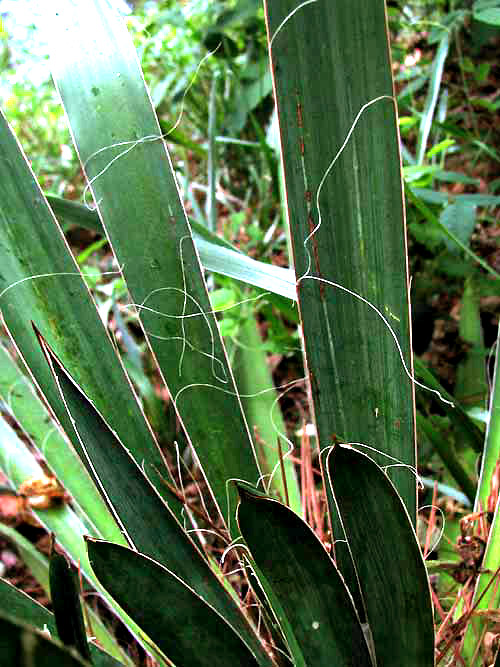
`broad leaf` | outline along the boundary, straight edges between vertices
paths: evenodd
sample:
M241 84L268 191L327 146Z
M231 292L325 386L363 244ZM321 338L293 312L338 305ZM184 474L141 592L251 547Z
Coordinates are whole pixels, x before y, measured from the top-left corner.
M349 447L337 445L330 454L328 461L328 475L356 568L374 644L377 664L387 667L434 667L434 639L433 616L428 577L418 542L410 518L400 497L391 481L378 465L367 456ZM409 476L413 476L412 470L405 470Z
M219 614L203 600L176 575L151 559L121 546L89 539L87 543L90 562L99 580L118 603L155 642L160 650L179 667L211 667L215 664L222 667L240 665L244 667L256 667L259 663L245 644Z
M333 562L318 539L306 523L292 511L280 503L250 490L247 486L237 485L241 500L238 509L238 521L241 532L257 565L263 573L279 600L304 658L304 664L318 667L335 665L339 667L367 667L372 664L362 628L351 597Z

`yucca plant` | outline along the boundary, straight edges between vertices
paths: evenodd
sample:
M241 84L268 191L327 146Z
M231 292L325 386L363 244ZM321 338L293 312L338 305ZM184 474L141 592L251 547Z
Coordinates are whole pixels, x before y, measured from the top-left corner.
M94 586L159 665L425 665L434 665L432 608L426 570L413 529L416 520L415 433L404 222L396 117L389 60L384 3L268 0L266 11L295 274L251 262L207 237L194 236L180 200L171 164L127 30L105 0L63 0L46 9L53 73L94 203L93 210L45 199L3 115L1 123L0 200L0 303L4 324L19 355L64 433L51 436L41 422L26 427L75 501L74 508L36 509L37 516L79 568L86 583ZM292 463L275 452L265 458L257 452L208 297L200 255L206 266L298 300L312 412L315 417L331 529L330 552L304 521ZM181 489L177 489L117 351L102 324L91 295L60 230L56 215L94 221L108 238L147 342L208 488L211 517L196 518ZM131 664L104 629L91 630L114 657L86 639L73 579L58 555L54 555L49 578L56 618L2 581L1 658L13 664L22 651L25 664ZM2 422L1 465L15 488L41 473L12 428ZM222 561L234 552L247 580L243 589L257 612L250 614L208 548L202 531L215 529L227 545ZM36 400L5 355L11 407L19 390L24 406ZM23 622L50 631L52 641L33 633ZM399 464L387 474L378 465ZM35 562L46 578L47 562Z

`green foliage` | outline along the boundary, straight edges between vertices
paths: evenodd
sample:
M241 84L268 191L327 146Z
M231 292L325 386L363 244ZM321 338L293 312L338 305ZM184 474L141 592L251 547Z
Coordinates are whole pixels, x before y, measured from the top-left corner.
M371 664L370 651L376 651L366 639L350 594L327 552L301 518L276 500L277 485L265 484L266 493L239 486L239 528L234 515L236 492L231 479L257 479L265 457L252 458L252 443L241 407L227 397L235 393L221 342L213 334L213 319L190 234L180 205L175 203L176 188L163 152L147 150L139 166L140 147L131 163L119 154L116 169L91 164L97 145L120 135L120 114L109 115L111 126L103 123L117 98L127 94L133 103L122 118L128 126L142 123L139 133L151 136L153 118L144 95L131 92L141 73L123 69L123 63L132 62L126 34L110 10L96 2L90 14L88 5L78 19L65 8L53 16L64 24L58 39L67 39L70 30L72 48L84 52L105 26L114 39L92 51L96 67L91 80L82 60L67 61L67 47L55 40L54 73L71 122L74 138L92 182L105 232L118 253L131 254L123 269L127 287L140 310L141 320L200 461L222 519L228 537L245 538L250 556L241 566L254 568L268 601L255 602L263 613L269 646L286 646L296 664L312 663ZM137 638L164 664L170 658L176 665L211 664L216 653L220 664L276 664L277 655L265 647L255 628L219 580L223 574L208 553L202 553L182 526L185 510L183 496L163 479L153 440L144 439L140 450L122 419L110 409L118 394L92 390L97 364L119 373L113 355L99 363L87 345L85 368L71 338L59 328L64 322L47 311L52 307L47 294L28 280L29 304L5 320L45 392L51 394L51 404L129 547L96 541L87 541L92 570L121 608L121 618L132 628L138 625ZM51 584L58 633L62 640L78 647L83 657L90 660L83 634L83 623L71 573L62 557L52 557ZM13 161L5 171L6 231L11 228L13 206L27 207L37 188L5 123L1 140ZM170 224L176 221L175 238L161 237L159 226L154 227L155 243L163 252L142 262L138 241L148 238L147 217L138 231L136 214L142 196L144 211L152 211L156 196L161 210L170 210ZM417 584L410 595L419 597L428 614L411 614L422 627L420 645L433 652L429 592ZM178 291L190 298L203 313L202 320L183 322L199 313L185 302L180 323L175 320L158 331L155 313L178 310ZM178 397L193 385L218 390L214 382L223 383L224 399L212 391L202 410ZM87 321L81 334L103 336L98 322L86 314L90 304L85 293L72 292L76 307ZM284 566L277 559L261 558L260 539L263 533L281 555L288 548L289 585L283 586ZM262 98L254 77L243 91L243 121ZM178 364L179 382L164 344L155 344L155 338L186 343ZM217 308L230 307L238 296L234 289L214 290L211 304ZM405 533L397 537L419 553L411 525L399 500ZM300 510L292 466L286 462L289 489L280 490ZM127 172L129 193L135 196L109 199L107 186L114 192ZM35 261L45 262L49 252L59 253L56 240L46 241ZM218 30L229 30L234 16L222 12L215 23ZM317 584L316 606L299 608L311 590L311 584ZM250 244L263 244L262 232L256 224L249 231ZM336 475L346 475L349 468L334 451ZM169 244L172 251L168 274L159 275ZM120 73L112 86L106 70L111 60ZM165 292L152 310L143 307L156 292ZM35 342L23 319L28 311L34 321ZM399 640L411 663L413 648L404 636ZM369 464L369 479L386 475L373 463ZM266 518L252 507L255 497L267 508ZM176 285L163 290L147 288L161 280ZM130 425L143 418L129 403ZM50 209L41 198L44 220L52 225ZM377 495L395 492L388 479ZM153 173L162 174L161 188L153 185ZM248 77L257 75L259 68L247 65ZM272 480L280 461L267 467ZM342 617L345 629L332 624L334 617ZM19 224L30 225L30 217L22 214ZM299 546L309 549L307 557L299 556ZM334 582L334 596L323 590ZM97 112L89 132L87 118ZM337 500L341 513L344 502L339 491ZM3 294L16 297L9 284ZM233 116L228 127L243 123ZM130 111L141 101L144 111ZM156 153L158 162L152 171L151 159ZM61 295L54 305L59 309L65 297ZM207 351L207 325L212 341ZM425 580L425 569L420 556L420 571ZM123 377L123 398L129 392ZM320 581L313 569L321 567ZM175 600L175 605L165 605L164 600ZM292 598L290 583L297 585ZM40 361L38 344L45 358ZM268 617L267 604L274 612Z
M188 11L170 1L127 18L160 123L155 125L124 37L103 9L119 45L115 52L104 39L72 67L56 59L56 75L78 150L90 178L100 217L74 204L70 212L54 197L47 207L4 123L1 146L12 162L3 165L2 198L4 259L0 287L6 323L32 373L73 445L46 446L46 412L38 421L14 411L55 470L58 456L65 458L58 475L71 491L81 514L81 524L66 506L37 512L75 563L80 560L85 581L100 590L121 620L160 665L233 664L283 665L289 655L295 665L355 664L433 665L431 606L426 573L412 526L415 486L407 468L393 475L405 503L380 467L358 451L340 447L321 459L335 539L348 538L349 550L334 544L337 567L303 518L307 486L300 493L293 462L285 459L283 473L273 440L286 426L272 414L277 400L264 354L294 354L300 345L295 304L296 275L269 264L286 256L287 239L278 198L279 166L260 126L269 121L272 104L264 19L259 1L205 2ZM397 73L411 238L430 252L426 272L446 277L450 293L473 283L478 295L495 294L499 273L478 253L474 229L488 229L500 196L477 191L480 179L448 168L448 160L460 154L496 157L487 133L451 114L461 93L446 83L445 64L455 57L470 86L486 85L492 67L460 52L469 19L496 26L496 2L477 2L444 15L443 3L427 3L390 16L404 38L409 19L430 22L422 61L403 67L405 45L395 44ZM375 337L363 306L353 318L348 297L333 291L330 303L320 288L298 293L321 445L340 437L373 441L387 453L383 430L395 435L384 413L413 401L397 355L357 337L366 334L385 344L385 327ZM314 192L361 105L380 90L334 94L338 127L308 104L318 98L315 77L303 75L293 89L301 107L285 87L309 59L311 40L301 38L313 25L297 15L297 41L273 50L297 276L304 276L304 195L292 179L307 172ZM29 125L24 114L33 90L14 82L3 103L44 190L74 198L83 192L70 143L49 83L35 96ZM209 507L196 517L170 466L167 470L156 443L171 444L157 387L166 385L185 428L183 461L194 452L204 471ZM443 418L427 414L418 427L445 462L455 482L472 498L475 486L472 461L466 465L442 443L447 439L477 451L483 435L464 409ZM53 591L56 622L14 592L11 614L50 631L97 665L118 664L93 645L87 654L78 600L66 607L54 573ZM387 175L369 151L374 130L367 131L363 118L342 172L347 180L326 186L321 208L333 236L338 209L358 214L349 197L355 160L371 174ZM167 133L190 216L190 229L160 143L135 145L128 158L109 151L92 163L94 151L131 136ZM29 475L40 474L15 432L2 422L2 465L15 488ZM359 248L347 244L338 252L350 260L344 267L332 257L343 241L338 233L332 246L325 235L314 253L315 268L345 284ZM477 301L461 317L477 334L459 375L461 386L475 386L484 362ZM52 210L66 230L76 223L105 235L82 248L77 257L84 281L64 248ZM383 201L375 179L362 172L362 186L369 190L358 213L371 252L378 244L384 214L377 214L375 236L364 218ZM388 309L389 299L379 256L371 268L361 263L359 292ZM318 303L335 327L335 362L348 369L327 389L322 376L328 332L314 308ZM203 533L217 533L217 546L236 537L229 560L243 571L235 591ZM206 230L216 206L201 208L197 194L219 178L220 229L237 248ZM85 285L91 289L102 321L112 316L127 377L95 313ZM381 373L393 366L401 373L394 402L380 403L376 385L389 386ZM336 60L339 90L364 68L346 48L347 61ZM121 55L135 74L133 93L98 59L101 46L124 79ZM388 106L371 108L376 127L386 128L388 145L394 144L394 118ZM295 5L269 1L270 34ZM8 625L2 626L6 656L28 642ZM121 277L105 277L117 267L99 262L111 245L123 264ZM498 446L489 437L489 467L481 484L485 500ZM391 265L400 288L395 303L405 302L406 278L396 259ZM326 27L334 10L318 2L311 15ZM204 268L217 273L216 287L207 294L197 254ZM84 664L53 644L56 664ZM399 322L407 360L407 311L390 314ZM301 157L295 138L298 113L308 149ZM343 424L325 399L348 402ZM76 639L57 629L66 609L70 627L79 627ZM470 107L493 113L498 103L475 98ZM395 434L396 443L413 450L410 422L407 435ZM76 25L76 35L93 43L93 27ZM266 402L244 398L261 389L273 390ZM424 367L417 376L445 393ZM383 359L380 374L367 359L368 351ZM0 383L0 394L8 397L15 375ZM388 187L396 211L400 205L400 188ZM258 617L241 611L244 598L258 610ZM68 274L51 280L26 278L51 272ZM189 386L219 389L190 397ZM131 662L115 644L113 654L122 665ZM268 337L262 342L254 319L256 312ZM147 347L153 350L160 370L152 372ZM391 87L388 67L376 84ZM170 447L168 453L181 468L181 452ZM166 235L162 216L167 209L172 226ZM320 212L309 206L309 230ZM257 310L238 302L257 298ZM336 386L347 378L351 386L338 393ZM42 356L29 322L34 319ZM377 408L366 412L366 394ZM341 223L354 231L346 213ZM93 98L101 87L100 107ZM320 65L311 65L319 81ZM356 438L360 423L367 431Z

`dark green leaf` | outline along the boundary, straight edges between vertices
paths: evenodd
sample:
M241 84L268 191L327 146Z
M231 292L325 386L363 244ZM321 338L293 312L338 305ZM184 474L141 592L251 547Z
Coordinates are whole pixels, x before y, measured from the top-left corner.
M410 519L403 503L394 486L378 465L367 456L349 447L337 445L329 455L328 464L329 477L354 561L365 603L378 665L388 667L434 667L434 635L432 606L426 569ZM405 470L406 474L413 477L411 470Z
M335 435L347 441L374 443L377 449L413 465L415 461L412 387L387 323L394 329L408 368L410 364L408 286L398 134L383 0L320 1L299 3L295 0L266 0L269 33L272 37L271 57L277 100L286 188L304 344L319 442L326 447ZM416 516L414 481L398 470L394 479L412 517ZM385 316L386 322L368 305L366 300Z
M0 618L0 655L3 665L25 667L73 667L90 667L90 663L81 659L77 653L66 648L58 642L49 639L28 626L19 624L3 614Z
M89 538L87 542L90 561L98 579L122 608L126 611L177 667L225 667L255 667L259 664L250 650L217 612L205 602L177 576L151 559L129 549L111 543L96 541Z
M238 510L238 522L243 536L258 567L262 571L281 604L305 660L304 664L316 667L335 665L339 667L359 667L372 665L361 625L350 596L335 566L322 545L307 524L288 508L278 502L251 491L248 487L237 485L241 500Z
M1 611L4 614L8 613L9 617L19 623L25 623L41 631L48 632L53 637L57 637L57 630L54 615L47 610L26 594L12 586L6 581L0 578L0 589ZM89 644L93 667L117 667L123 664L112 657L93 644ZM0 658L3 658L2 650L0 646Z
M83 460L95 482L116 518L130 544L161 563L179 576L222 615L251 645L260 658L260 664L267 665L271 663L258 640L235 603L221 585L202 554L183 529L143 472L97 410L69 375L40 335L39 340L55 378L75 431ZM168 491L173 501L180 502Z
M69 647L74 647L85 660L91 661L78 588L75 575L65 557L61 554L55 552L51 555L49 572L52 603L58 634L63 644Z
M328 515L332 545L332 555L339 571L343 576L345 583L351 594L358 614L364 623L366 620L366 612L358 581L355 567L336 505L331 485L328 481L328 475L327 460L329 453L329 448L324 448L320 454L321 460L321 467L326 494L328 509Z
M54 616L46 608L42 606L33 599L10 584L5 579L0 579L0 589L1 613L6 614L13 618L42 630L47 629L52 636L57 636L57 631Z

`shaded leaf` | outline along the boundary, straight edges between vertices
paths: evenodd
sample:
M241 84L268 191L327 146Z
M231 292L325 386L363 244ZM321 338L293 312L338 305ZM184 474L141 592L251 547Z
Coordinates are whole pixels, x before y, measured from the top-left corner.
M123 531L130 545L157 560L180 576L205 600L217 610L245 639L259 656L260 664L267 665L271 663L259 641L238 607L222 586L202 554L184 530L117 436L109 427L101 415L69 375L43 338L38 333L41 346L53 373L79 442L82 459ZM174 501L180 501L169 491Z
M429 583L425 566L411 521L400 497L391 481L378 465L367 456L349 447L336 445L328 457L328 474L356 568L366 608L378 664L387 667L434 667L434 637L433 616ZM413 476L412 471L406 470L408 476Z
M57 637L57 630L54 615L26 594L8 583L8 582L0 578L0 591L1 609L2 613L8 613L9 617L17 622L30 625L39 630L50 634L51 637ZM93 667L116 667L124 664L109 655L93 644L89 644ZM3 652L0 656L4 657Z
M81 659L75 651L71 651L55 640L49 640L46 636L35 631L28 626L19 624L2 615L0 619L0 654L4 665L14 665L34 667L73 667L90 667L90 663Z
M476 206L466 201L460 200L446 206L440 216L440 222L463 243L468 245L476 222ZM449 251L457 253L458 249L455 243L450 238L445 238L444 241Z
M52 603L58 634L64 645L75 648L84 660L90 661L90 655L77 583L73 572L65 557L61 554L55 552L51 554L49 572Z
M155 642L160 650L179 667L211 667L215 664L230 667L237 665L244 667L256 666L258 662L249 649L218 613L204 601L177 576L153 560L126 548L111 543L95 541L89 538L87 542L89 559L98 579L120 605Z
M257 565L263 573L279 600L302 653L305 664L317 667L335 665L339 667L371 665L371 661L360 623L351 598L335 566L318 539L306 523L286 506L252 491L247 486L237 485L241 500L238 509L238 521L241 532Z

